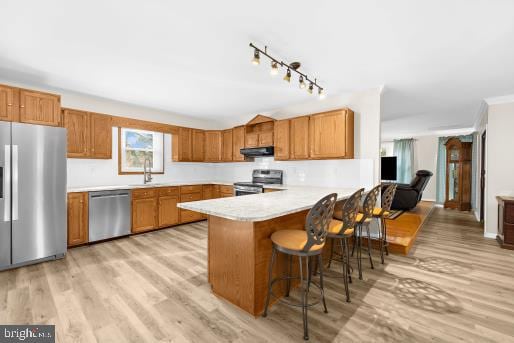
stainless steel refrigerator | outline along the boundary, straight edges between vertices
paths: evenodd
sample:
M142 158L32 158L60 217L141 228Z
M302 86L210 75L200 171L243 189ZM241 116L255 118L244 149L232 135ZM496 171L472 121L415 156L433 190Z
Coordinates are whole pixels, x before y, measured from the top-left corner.
M66 198L66 130L62 128L7 122L0 122L0 270L64 256L67 247Z

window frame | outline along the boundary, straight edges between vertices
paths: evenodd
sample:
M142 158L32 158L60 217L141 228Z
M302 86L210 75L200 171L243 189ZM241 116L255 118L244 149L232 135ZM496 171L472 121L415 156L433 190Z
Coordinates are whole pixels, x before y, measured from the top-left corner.
M123 130L136 131L162 135L162 171L154 172L152 169L152 174L164 174L165 170L165 137L163 132L146 130L142 129L121 127L118 127L118 175L144 175L144 170L138 171L123 171L123 165L122 161L123 157L122 150L122 136Z

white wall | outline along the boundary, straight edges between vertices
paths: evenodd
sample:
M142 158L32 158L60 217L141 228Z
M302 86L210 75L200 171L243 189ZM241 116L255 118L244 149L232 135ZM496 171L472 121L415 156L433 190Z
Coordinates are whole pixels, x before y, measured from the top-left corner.
M513 131L514 123L514 102L508 103L489 105L487 124L486 161L486 202L485 225L485 236L494 236L497 232L497 205L496 196L501 195L514 195L514 158L512 152L512 148L514 145L514 135Z

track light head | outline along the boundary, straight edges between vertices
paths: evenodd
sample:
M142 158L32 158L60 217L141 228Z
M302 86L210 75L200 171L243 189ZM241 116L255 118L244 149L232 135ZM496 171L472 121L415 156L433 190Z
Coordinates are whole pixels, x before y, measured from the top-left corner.
M278 63L274 61L271 62L271 67L270 74L273 76L277 75L279 70L278 65Z
M302 90L303 89L306 87L302 74L299 79L299 86Z
M283 79L284 80L288 82L290 82L291 78L291 71L288 67L286 74Z
M312 82L310 82L308 89L308 93L311 94L313 93L313 88L314 86Z
M256 48L254 51L254 56L252 60L252 64L257 65L261 64L260 63L260 54L258 50Z
M325 99L326 95L323 90L323 88L319 88L318 91L319 99L321 100Z

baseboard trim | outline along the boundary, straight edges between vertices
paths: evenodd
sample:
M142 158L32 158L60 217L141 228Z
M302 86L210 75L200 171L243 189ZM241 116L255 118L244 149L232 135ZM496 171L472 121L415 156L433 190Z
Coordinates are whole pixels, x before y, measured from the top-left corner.
M495 233L484 232L484 236L485 238L496 239L497 234Z
M423 201L436 202L436 199L428 198L427 199L423 198L421 200Z
M434 206L435 207L443 208L445 206L442 204L435 203Z

